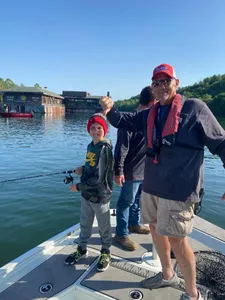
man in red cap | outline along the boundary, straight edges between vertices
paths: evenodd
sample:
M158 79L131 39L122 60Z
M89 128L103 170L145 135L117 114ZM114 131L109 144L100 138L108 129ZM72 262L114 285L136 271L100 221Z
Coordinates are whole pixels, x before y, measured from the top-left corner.
M186 291L181 297L182 300L199 300L203 299L200 293L196 288L196 266L195 257L187 239L187 235L192 232L195 202L199 202L199 194L203 181L203 175L204 147L207 146L211 153L219 156L225 167L225 132L205 103L198 99L188 99L176 93L179 83L173 67L167 64L162 64L154 68L151 87L154 96L159 102L147 110L133 114L129 113L120 113L114 108L112 99L108 97L102 98L100 102L110 123L115 127L133 131L143 131L146 137L147 148L141 205L141 213L142 223L149 224L151 232L162 266L162 271L153 277L148 278L142 281L143 286L150 289L168 286L175 287L179 285L180 280L174 272L170 256L170 249L172 248L184 278ZM225 201L225 193L221 199Z

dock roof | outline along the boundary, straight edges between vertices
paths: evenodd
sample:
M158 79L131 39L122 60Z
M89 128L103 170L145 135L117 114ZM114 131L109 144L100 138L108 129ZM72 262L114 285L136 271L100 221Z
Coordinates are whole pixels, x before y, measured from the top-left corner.
M10 92L19 93L33 93L46 95L52 97L60 98L63 99L63 97L58 94L52 92L42 88L38 87L30 87L20 86L16 86L6 90L2 90L1 93L12 93Z

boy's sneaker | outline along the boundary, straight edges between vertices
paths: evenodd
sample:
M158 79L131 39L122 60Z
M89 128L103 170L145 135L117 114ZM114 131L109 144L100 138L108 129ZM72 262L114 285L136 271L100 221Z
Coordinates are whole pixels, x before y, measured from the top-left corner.
M82 249L78 244L78 246L75 252L70 255L65 259L64 263L67 265L72 265L76 263L82 258L85 258L89 255L88 254L87 250L82 250Z
M111 259L110 251L105 249L102 249L99 258L97 265L97 270L99 271L103 271L107 270L112 260Z

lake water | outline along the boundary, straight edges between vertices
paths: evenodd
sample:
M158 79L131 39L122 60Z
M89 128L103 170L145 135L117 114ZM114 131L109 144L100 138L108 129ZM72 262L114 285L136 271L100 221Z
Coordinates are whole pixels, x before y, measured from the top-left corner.
M79 222L80 204L80 194L69 192L69 186L63 183L64 175L52 176L1 184L0 189L0 224L1 228L0 243L0 266L1 266L49 238L69 227ZM83 164L85 157L87 144L91 141L86 129L86 123L89 115L80 114L79 116L61 117L47 115L38 117L36 116L32 119L6 119L0 118L0 181L14 178L32 176L63 171L72 169ZM211 155L207 150L205 156L205 194L202 211L199 216L225 229L225 203L219 199L225 191L224 180L224 171L220 159ZM115 186L110 207L115 208L119 194L120 188ZM116 136L116 129L110 126L108 136L115 146Z

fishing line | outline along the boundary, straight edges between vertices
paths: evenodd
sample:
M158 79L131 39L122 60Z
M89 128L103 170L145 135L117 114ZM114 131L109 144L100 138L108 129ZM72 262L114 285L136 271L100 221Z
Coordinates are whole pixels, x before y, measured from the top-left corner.
M75 172L75 170L67 170L69 171L64 171L52 173L43 174L31 176L17 178L4 180L2 181L0 181L0 184L3 184L8 182L12 182L25 180L37 178L51 176L62 174L69 174L71 179L72 179L72 178L71 174ZM66 183L68 182L63 181Z

